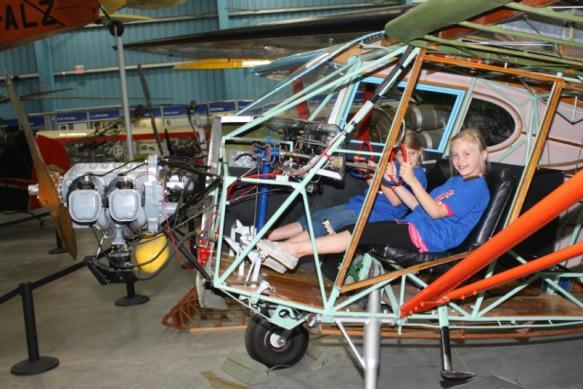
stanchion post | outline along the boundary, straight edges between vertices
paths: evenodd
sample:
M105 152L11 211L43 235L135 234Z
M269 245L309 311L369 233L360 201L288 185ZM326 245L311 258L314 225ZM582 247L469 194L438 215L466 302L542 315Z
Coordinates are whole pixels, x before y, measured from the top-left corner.
M39 356L39 350L36 325L32 290L33 290L31 283L23 283L19 285L19 293L22 298L23 311L28 354L28 359L22 361L14 365L11 369L11 373L17 375L32 375L41 373L52 369L58 366L59 360L53 357Z
M53 255L60 254L68 252L67 251L64 247L61 239L59 235L55 229L55 231L56 247L53 248L49 250L49 254Z

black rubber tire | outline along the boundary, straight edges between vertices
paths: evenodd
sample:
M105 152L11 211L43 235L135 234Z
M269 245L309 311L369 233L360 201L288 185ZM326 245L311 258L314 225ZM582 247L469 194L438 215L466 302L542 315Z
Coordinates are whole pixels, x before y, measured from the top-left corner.
M247 326L245 337L245 343L247 351L250 357L266 365L267 367L277 369L289 367L299 362L306 352L309 341L309 335L307 331L303 326L299 326L292 330L285 342L279 346L272 343L276 340L274 336L283 333L284 329L274 325L259 315L255 315L250 321Z

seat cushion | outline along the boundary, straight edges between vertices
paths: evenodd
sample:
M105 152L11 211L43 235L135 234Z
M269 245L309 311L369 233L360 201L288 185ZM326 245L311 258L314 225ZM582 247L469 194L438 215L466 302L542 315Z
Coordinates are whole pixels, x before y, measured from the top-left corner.
M422 253L409 249L387 245L385 246L370 246L364 249L377 257L381 262L390 263L396 263L404 267L407 267L443 258L453 254L449 251L438 253Z

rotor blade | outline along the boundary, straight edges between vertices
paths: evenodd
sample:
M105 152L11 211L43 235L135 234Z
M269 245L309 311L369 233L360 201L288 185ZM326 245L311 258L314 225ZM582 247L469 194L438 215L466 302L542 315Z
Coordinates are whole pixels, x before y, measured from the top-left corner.
M137 67L141 85L143 90L146 101L146 105L150 118L152 129L154 133L158 149L160 154L164 154L159 134L156 125L154 116L152 112L151 96L150 93L141 64L138 64Z
M154 53L192 59L223 58L272 59L298 53L320 49L351 40L367 32L372 32L382 30L388 21L397 17L412 6L391 6L362 11L346 12L323 16L305 18L267 24L232 28L132 43L124 45L124 49L147 51Z
M141 64L137 64L137 68L140 80L140 82L148 108L151 109L151 97L150 93L149 88L145 79L145 75Z
M62 88L60 89L56 89L44 91L35 92L27 94L20 96L20 100L33 100L48 99L52 98L56 99L61 98L66 98L63 96L55 97L49 96L44 95L74 90L74 88ZM10 98L2 95L0 95L0 104L2 104L10 101Z
M62 89L57 89L42 91L35 92L27 94L20 96L20 99L23 100L31 98L38 96L42 96L48 94L52 94L61 92L74 90L74 88L60 88Z
M34 97L21 98L21 100L31 101L46 100L114 100L119 101L120 97L118 96L40 96ZM0 105L6 103L10 102L10 98L0 95ZM154 100L171 101L175 98L163 97L155 97L151 99ZM128 97L129 100L144 100L144 97Z
M26 98L27 101L34 100L93 100L118 100L119 102L120 96L41 96L37 97ZM168 100L170 101L174 98L166 98L162 97L160 98L152 98L152 100ZM144 100L144 97L128 97L128 99L133 100ZM4 102L0 95L0 104Z
M164 131L165 135L166 144L168 151L169 155L175 155L170 139L170 137L167 129L165 127Z
M39 186L39 193L38 198L41 205L49 207L51 215L54 221L56 229L66 249L73 258L76 258L77 252L76 241L70 217L67 210L60 202L57 189L38 147L34 135L22 106L11 78L9 75L6 75L5 80L11 101L24 133L26 141L30 151Z

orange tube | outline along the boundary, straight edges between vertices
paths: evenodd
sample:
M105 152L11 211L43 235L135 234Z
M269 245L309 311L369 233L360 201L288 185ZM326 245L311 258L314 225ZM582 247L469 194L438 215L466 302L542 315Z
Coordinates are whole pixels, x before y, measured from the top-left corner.
M482 280L473 283L453 291L447 294L436 302L440 304L474 295L480 292L505 283L531 274L537 272L561 262L579 255L583 254L583 241L574 245L529 262Z
M518 218L504 230L497 234L490 240L470 254L463 260L423 290L418 293L401 307L401 317L405 317L416 312L426 311L438 305L436 301L446 293L452 290L471 276L527 237L541 228L561 213L583 197L583 169L543 199Z

